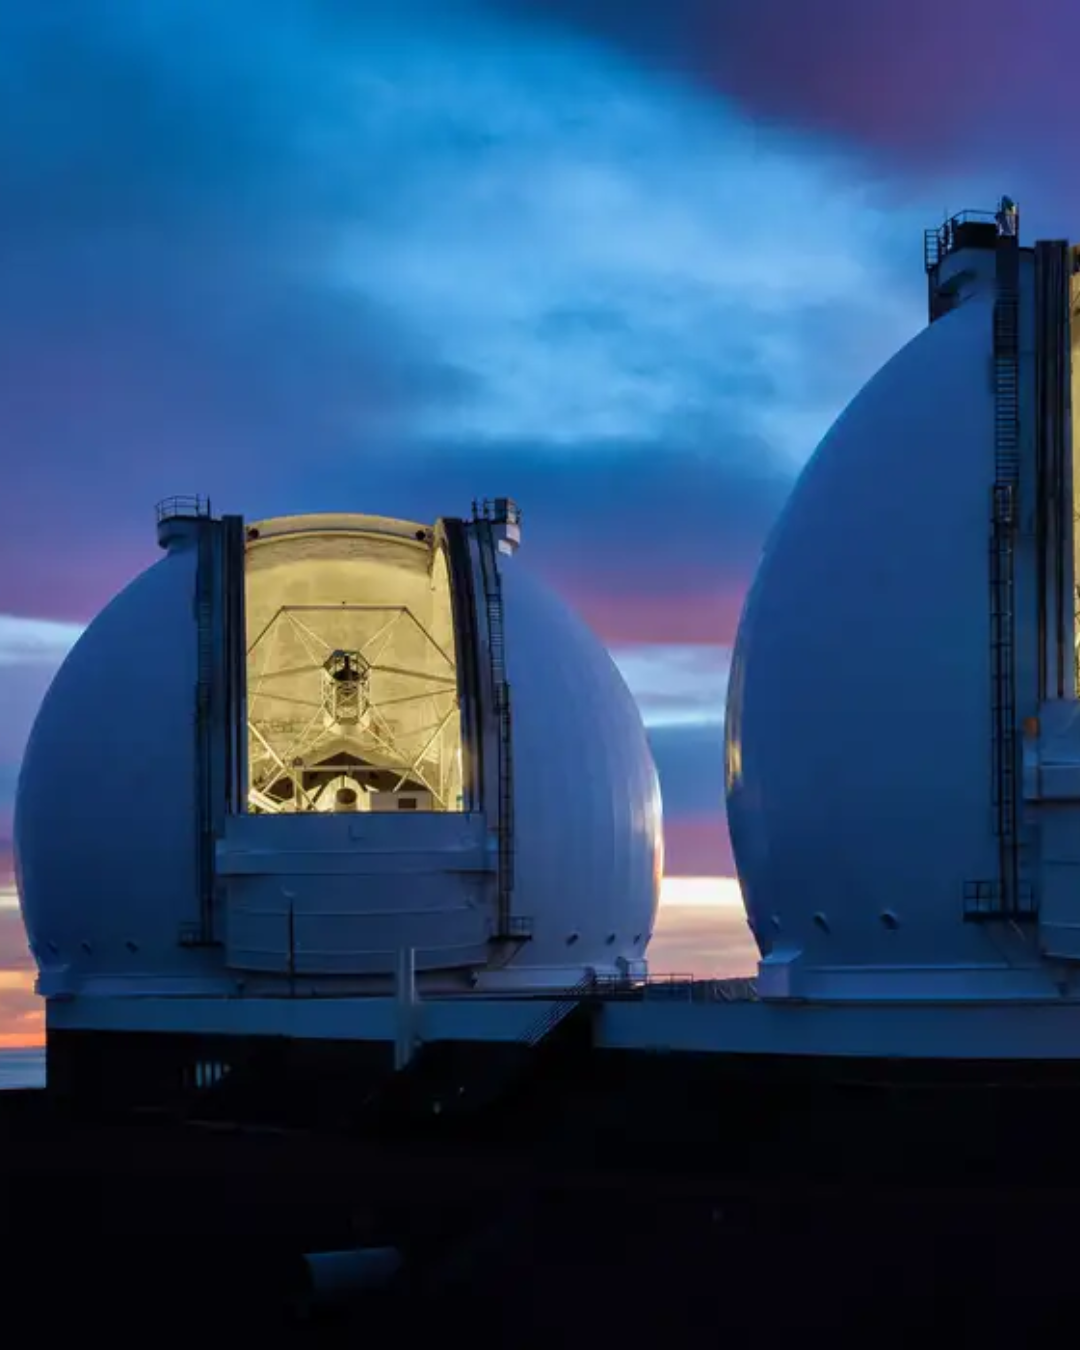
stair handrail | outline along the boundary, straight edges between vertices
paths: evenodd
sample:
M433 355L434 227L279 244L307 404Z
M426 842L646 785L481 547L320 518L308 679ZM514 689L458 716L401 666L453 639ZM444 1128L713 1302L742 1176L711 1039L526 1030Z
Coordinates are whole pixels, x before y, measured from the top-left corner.
M593 993L596 987L596 976L590 972L577 983L561 993L560 997L550 1006L545 1008L541 1014L521 1034L520 1041L534 1048L552 1030L582 1003L583 999Z

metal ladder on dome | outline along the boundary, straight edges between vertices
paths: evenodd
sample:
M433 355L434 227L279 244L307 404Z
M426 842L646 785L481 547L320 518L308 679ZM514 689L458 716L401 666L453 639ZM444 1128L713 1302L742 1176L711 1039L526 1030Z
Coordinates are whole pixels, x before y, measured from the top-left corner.
M524 925L516 925L511 914L514 884L514 821L512 719L510 688L506 673L504 617L501 581L490 519L480 518L475 522L480 528L479 550L485 598L492 693L497 724L497 876L496 939L522 938L528 936Z
M1019 360L1019 249L1017 236L1001 236L996 255L996 295L993 317L994 441L994 477L991 506L990 611L993 806L999 854L999 883L988 914L1015 919L1024 913L1020 891L1017 784L1018 738L1016 720L1015 583L1015 552L1020 484Z

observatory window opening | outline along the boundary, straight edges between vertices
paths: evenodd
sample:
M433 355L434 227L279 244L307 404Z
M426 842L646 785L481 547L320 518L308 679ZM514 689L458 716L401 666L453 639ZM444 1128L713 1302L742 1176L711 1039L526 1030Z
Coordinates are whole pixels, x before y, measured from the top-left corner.
M270 537L263 532L249 539L247 570L247 626L248 810L257 814L388 812L447 812L463 810L461 726L449 573L444 552L424 539L338 533Z

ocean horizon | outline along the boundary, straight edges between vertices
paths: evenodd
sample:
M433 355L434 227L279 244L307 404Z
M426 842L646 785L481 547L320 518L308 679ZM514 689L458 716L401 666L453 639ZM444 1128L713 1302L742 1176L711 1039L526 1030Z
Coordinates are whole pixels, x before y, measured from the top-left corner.
M45 1050L42 1046L29 1049L0 1050L0 1090L35 1088L44 1088L46 1080Z

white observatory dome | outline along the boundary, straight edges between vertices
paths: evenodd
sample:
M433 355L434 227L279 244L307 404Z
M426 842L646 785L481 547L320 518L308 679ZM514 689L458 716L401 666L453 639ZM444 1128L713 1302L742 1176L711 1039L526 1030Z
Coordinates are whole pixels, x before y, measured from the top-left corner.
M517 507L500 499L468 521L445 520L432 527L361 515L287 517L246 527L236 516L215 520L199 502L172 504L158 519L165 556L111 602L74 646L44 700L26 751L16 802L16 863L24 915L46 995L280 991L283 983L322 994L384 990L403 949L412 951L420 987L492 990L566 987L590 972L616 974L640 967L653 928L662 862L658 781L636 706L604 647L514 556L519 538Z
M977 295L923 331L874 377L833 426L805 470L767 546L744 611L734 654L726 721L727 799L734 853L751 925L767 964L791 967L796 988L824 992L829 974L845 967L962 967L1003 961L1000 936L962 920L966 888L997 871L991 808L988 556L990 492L994 476L994 398L991 361L992 296Z

